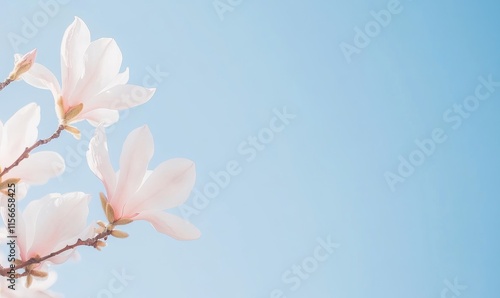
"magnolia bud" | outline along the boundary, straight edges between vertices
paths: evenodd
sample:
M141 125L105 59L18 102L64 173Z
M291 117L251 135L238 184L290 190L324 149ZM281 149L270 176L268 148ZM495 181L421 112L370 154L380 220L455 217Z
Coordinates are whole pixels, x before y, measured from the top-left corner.
M19 79L19 77L25 73L30 70L30 69L34 63L36 56L37 51L38 50L34 49L20 58L16 58L15 65L13 70L10 74L8 78L9 80L14 81Z
M129 235L125 232L118 230L113 230L111 233L111 235L117 238L127 238Z

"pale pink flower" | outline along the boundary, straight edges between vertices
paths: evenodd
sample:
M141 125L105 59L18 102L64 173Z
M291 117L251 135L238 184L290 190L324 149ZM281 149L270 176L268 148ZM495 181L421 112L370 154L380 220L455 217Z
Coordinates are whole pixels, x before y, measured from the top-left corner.
M147 102L153 95L156 90L128 84L129 76L128 67L123 73L119 73L122 62L122 54L114 39L108 38L101 38L91 42L89 29L81 19L76 16L74 21L65 31L61 46L61 62L62 88L52 72L40 64L35 63L28 72L21 76L25 81L35 87L50 90L56 103L56 111L62 124L70 124L84 120L88 120L93 126L101 123L108 125L118 121L119 116L118 111L136 106Z
M89 195L79 192L72 192L74 193L61 194L56 193L47 195L41 199L31 201L23 212L16 217L16 226L15 230L17 237L17 247L19 254L19 259L26 261L35 257L43 257L59 250L68 245L74 244L79 238L85 239L90 236L92 236L90 227L87 227L87 218L89 210L88 203L90 199ZM68 260L70 257L74 256L75 250L72 249L48 259L40 264L36 268L43 268L48 263L60 264ZM5 225L7 226L8 213L6 208L2 207L2 215Z
M106 136L102 127L98 127L95 136L91 139L87 156L88 163L91 170L103 183L106 190L108 202L114 210L114 220L117 221L122 219L143 220L150 222L156 230L179 240L189 240L199 238L201 233L194 225L175 215L161 211L163 210L176 207L186 201L194 185L196 175L194 163L190 160L181 158L170 159L160 164L152 171L148 171L148 165L153 155L154 143L150 130L147 126L143 126L131 132L124 143L120 159L120 171L115 173L109 158L107 146Z
M0 171L7 167L12 165L24 151L28 147L32 146L37 140L38 136L38 125L40 121L40 108L36 103L32 103L25 106L18 111L8 120L3 124L0 120ZM16 185L16 198L20 199L24 197L27 191L28 186L32 184L44 184L51 178L63 173L65 168L64 160L58 153L50 151L39 151L41 152L32 153L17 166L0 178L0 182L10 179L21 179Z

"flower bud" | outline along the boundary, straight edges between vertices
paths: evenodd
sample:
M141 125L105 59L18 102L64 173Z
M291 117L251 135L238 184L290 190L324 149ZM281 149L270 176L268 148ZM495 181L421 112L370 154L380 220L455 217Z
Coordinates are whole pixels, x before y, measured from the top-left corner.
M101 249L107 246L106 242L99 240L98 240L95 245L94 247L98 250L101 251Z
M117 238L127 238L129 235L125 232L118 230L113 230L111 233L111 235Z
M10 74L8 78L10 81L14 81L19 79L19 77L25 73L30 70L30 69L34 63L36 57L37 51L38 50L34 49L20 58L16 58L15 65L13 70Z

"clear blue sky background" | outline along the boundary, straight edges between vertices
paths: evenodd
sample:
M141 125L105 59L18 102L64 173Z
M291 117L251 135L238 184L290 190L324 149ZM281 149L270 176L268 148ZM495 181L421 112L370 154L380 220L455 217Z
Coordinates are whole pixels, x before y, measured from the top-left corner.
M460 297L496 297L500 263L498 233L500 205L498 199L500 153L500 90L495 90L455 130L442 114L474 93L480 76L500 81L499 4L495 1L400 1L399 13L348 62L340 47L342 42L353 44L357 27L362 29L374 19L370 12L385 9L391 1L274 1L244 0L220 20L210 0L182 1L72 1L62 6L35 35L17 48L21 53L38 48L38 60L59 75L59 47L64 30L78 15L88 24L93 38L114 37L124 54L123 68L130 67L130 83L141 84L151 67L168 73L150 102L127 113L108 135L113 162L117 166L122 143L130 130L147 123L155 136L155 153L151 167L171 157L185 157L196 161L198 191L213 180L208 173L222 171L228 162L235 159L243 170L198 213L188 218L203 231L201 240L180 243L154 231L147 223L135 223L124 228L132 236L126 240L111 239L104 252L81 248L82 260L55 267L60 276L54 290L76 298L103 297L115 270L124 270L135 278L111 297L240 298L271 297L271 291L279 288L289 298L441 297L447 279L467 286ZM104 189L88 168L82 154L88 137L79 142L66 135L46 148L59 151L68 162L70 172L44 186L32 188L28 200L51 192L85 191L92 194L90 220L104 219L97 194ZM15 50L7 34L22 34L23 18L31 19L43 10L37 1L0 1L0 71L4 77L10 71ZM50 93L19 82L2 91L0 116L3 121L23 105L36 100L42 107L41 136L49 136L57 125ZM387 171L398 174L399 155L406 159L418 148L414 141L430 138L434 129L441 128L447 138L392 192L384 176ZM237 150L240 144L269 126L274 110L286 108L297 116L250 162ZM294 266L309 262L318 246L317 239L329 237L340 246L294 290L281 276ZM88 124L80 123L81 131L92 131ZM193 207L193 196L186 204Z

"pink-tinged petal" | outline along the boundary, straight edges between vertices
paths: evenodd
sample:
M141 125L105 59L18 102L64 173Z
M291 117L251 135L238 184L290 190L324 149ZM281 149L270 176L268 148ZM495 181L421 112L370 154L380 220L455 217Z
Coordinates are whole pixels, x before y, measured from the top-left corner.
M18 216L16 223L17 224L16 228L18 237L18 241L21 259L24 260L28 260L31 256L29 255L29 251L35 237L35 232L38 216L42 210L43 206L48 202L50 198L55 197L55 194L45 196L43 199L38 200L34 200L29 203L26 208L22 214L22 216Z
M71 259L75 260L79 259L79 255L76 249L71 249L51 258L47 259L46 262L49 262L53 264L61 264ZM75 241L65 241L65 243L62 248L69 244L76 242L76 238ZM54 248L54 250L59 250L55 248Z
M102 181L106 189L106 192L110 198L114 195L116 184L116 175L111 164L108 151L106 135L102 127L98 127L96 130L95 135L91 140L89 144L89 149L87 152L87 158L88 164L93 173Z
M121 52L115 41L110 38L102 38L95 41L91 42L84 55L85 69L82 77L77 84L74 92L71 96L71 106L84 101L84 109L86 101L102 91L107 86L113 81L118 74L121 66L122 58Z
M145 211L140 213L133 218L135 220L145 220L151 223L155 229L159 232L170 236L175 239L180 240L193 240L197 239L201 236L201 232L192 224L185 220L175 215L167 213L160 211Z
M28 159L23 160L20 164L9 172L9 177L20 178L22 182L30 184L45 184L50 179L63 173L65 169L65 161L58 153L49 151L42 151L30 155Z
M96 235L94 226L87 226L83 232L74 237L65 239L62 241L54 245L54 250L58 250L65 247L69 244L73 244L79 239L90 239ZM71 259L75 261L78 261L82 258L76 249L72 249L51 258L47 259L48 262L55 264L61 264Z
M183 203L187 200L192 189L195 183L196 177L195 165L191 160L180 158L176 158L164 162L158 166L140 188L132 197L127 204L125 208L124 214L129 214L140 211L153 209L162 210L175 207Z
M127 67L124 72L118 74L104 89L105 90L109 89L118 85L122 85L127 84L127 83L129 79L129 68Z
M115 110L123 110L143 104L151 99L157 89L153 88L147 88L135 85L117 85L89 99L84 107L84 111L100 108L103 108Z
M28 254L31 256L37 254L42 255L46 255L75 241L77 237L86 231L86 222L89 210L88 203L90 199L90 195L78 192L61 195L59 194L40 199L43 203L40 208L34 227L35 230L33 242Z
M28 72L24 73L21 77L25 82L37 88L50 90L53 96L55 101L57 101L59 97L61 92L61 88L56 78L52 72L44 66L38 63L34 63Z
M28 64L33 64L35 61L37 53L37 51L38 50L34 49L33 50L27 53L22 56L20 54L16 54L14 55L15 59L15 64L19 63Z
M88 28L84 22L76 16L75 19L71 25L65 31L61 45L61 64L62 84L64 87L63 98L68 101L67 103L71 106L75 105L75 102L72 102L72 95L74 90L84 71L84 61L83 57L90 44L90 33Z
M152 135L148 127L147 126L143 126L132 131L127 137L124 143L120 159L120 171L114 196L110 199L110 203L115 209L115 216L121 216L123 209L122 209L128 197L135 193L142 183L142 179L146 173L149 162L153 155L154 149L154 143Z
M100 125L107 127L115 123L119 120L119 112L115 110L103 109L96 109L88 112L84 112L77 116L71 123L86 120L93 126L96 127Z
M38 135L38 131L37 127L40 121L40 108L36 103L32 103L25 106L15 113L5 124L3 130L1 151L0 154L0 166L7 166L11 164L24 152L25 148L31 146L36 140Z

